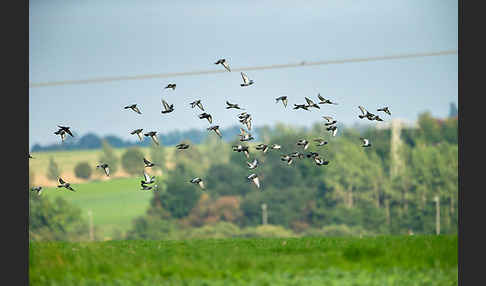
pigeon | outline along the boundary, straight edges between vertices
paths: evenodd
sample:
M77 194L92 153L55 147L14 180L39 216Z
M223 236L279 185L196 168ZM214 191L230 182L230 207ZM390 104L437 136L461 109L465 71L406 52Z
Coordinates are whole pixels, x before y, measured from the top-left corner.
M67 133L72 137L74 137L74 136L70 130L70 127L60 126L58 125L59 128Z
M287 161L288 166L289 165L291 164L293 160L291 156L287 155L282 155L281 158L282 161Z
M247 75L242 72L241 71L241 75L244 83L239 85L242 87L249 86L253 84L254 82L253 80L249 80Z
M203 104L202 106L201 100L198 100L194 101L190 103L192 109L193 108L196 106L202 110L203 111L204 111Z
M187 149L191 146L190 145L183 143L179 143L181 144L176 145L176 148L180 150Z
M144 134L144 135L148 137L150 136L155 144L158 145L160 145L159 141L156 134L158 132L152 131L149 132Z
M314 139L315 142L319 142L318 143L316 146L322 146L328 144L328 142L323 139L319 138Z
M296 110L299 109L303 109L309 111L308 107L309 107L308 105L304 104L294 104L295 107L292 109Z
M66 135L65 136L66 132L64 130L60 129L58 131L54 132L54 134L62 136L61 137L62 142L64 142Z
M71 187L70 183L65 182L60 176L58 179L58 180L60 184L56 187L61 188L63 187L70 190L74 192L75 190Z
M37 192L37 196L38 195L40 196L42 192L42 187L40 186L36 187L33 187L29 190Z
M202 119L207 119L210 124L212 123L212 116L210 114L206 113L203 113L199 115L199 118Z
M244 129L240 128L240 135L239 133L240 138L239 140L243 142L245 141L249 141L254 139L254 138L251 133L246 132Z
M287 105L288 101L287 96L282 96L277 98L276 99L276 103L278 103L278 101L282 101L282 102L285 108Z
M382 111L388 114L389 115L391 115L391 112L390 112L388 107L384 107L376 110L378 111Z
M366 117L369 120L373 120L375 116L375 115L366 110L363 106L358 106L362 113L362 115L358 115L359 118L362 119Z
M222 135L219 129L219 126L217 125L215 126L211 126L208 128L206 129L209 131L213 130L221 139Z
M319 156L319 154L315 152L311 152L305 155L307 156L305 157L310 158L315 158Z
M260 144L256 146L256 150L262 150L264 154L265 153L268 151L269 147L267 144Z
M377 115L376 114L372 120L381 121L383 121L383 119L382 119Z
M319 158L321 157L316 156L315 158L314 156L314 160L316 164L316 165L320 166L324 165L328 165L329 163L329 161Z
M158 185L149 186L144 184L141 184L141 189L139 190L150 190L154 189L152 190L157 191L157 189Z
M176 86L176 84L173 84L172 83L168 84L165 88L165 89L170 88L174 90L175 90Z
M255 174L254 173L250 174L247 178L248 180L253 181L253 183L258 187L256 188L260 188L260 184L258 176Z
M144 180L140 182L142 183L140 184L144 185L151 184L155 182L155 176L150 177L145 171L143 174L144 176Z
M259 161L258 163L257 159L253 159L255 160L252 162L247 162L247 164L249 168L250 169L254 169L258 167Z
M137 130L133 130L133 131L129 133L132 135L137 134L138 138L139 136L140 141L143 141L142 135L141 134L143 130L144 129L135 129Z
M232 104L227 101L226 102L227 106L226 109L229 109L233 108L237 109L241 109L245 110L242 108L240 108L238 104Z
M249 150L248 146L236 145L238 146L232 146L233 150L233 151L238 152L244 152L245 155L248 159L249 157Z
M155 164L149 161L145 158L143 158L145 165L145 167L151 167L155 165Z
M310 107L314 107L318 109L320 109L319 105L315 104L312 100L307 97L305 97L305 99L308 105L306 106Z
M337 126L333 125L334 126L330 126L326 128L327 131L331 131L332 132L332 136L335 136L337 133Z
M321 116L329 122L324 124L326 125L324 126L329 126L337 123L338 122L331 117L329 116Z
M308 148L309 144L309 142L305 139L300 139L297 143L297 145L302 146L303 146L304 150L306 150Z
M191 180L189 181L194 184L198 184L201 188L201 189L205 189L205 187L204 183L201 178L197 177L196 177Z
M241 112L243 113L238 114L238 117L240 120L249 118L251 115L246 112Z
M328 99L323 98L320 94L320 93L317 95L320 101L319 104L332 104L337 105L338 103L333 102Z
M371 144L368 139L364 138L360 138L360 139L363 143L364 144L360 146L362 147L370 147L371 145Z
M169 113L173 111L174 111L174 104L169 105L166 101L162 99L162 103L164 108L165 109L160 112L164 114L166 113Z
M270 147L272 149L276 149L277 150L281 149L281 145L276 144L272 144Z
M137 106L137 104L131 104L133 105L125 106L124 109L131 109L135 112L139 114L142 114Z
M108 164L104 163L102 164L100 164L95 167L98 168L102 168L104 171L107 177L108 175L109 177L109 168Z
M227 59L222 58L224 59L220 59L216 62L213 64L220 64L224 66L226 70L229 70L227 71L231 72L229 65L226 60Z

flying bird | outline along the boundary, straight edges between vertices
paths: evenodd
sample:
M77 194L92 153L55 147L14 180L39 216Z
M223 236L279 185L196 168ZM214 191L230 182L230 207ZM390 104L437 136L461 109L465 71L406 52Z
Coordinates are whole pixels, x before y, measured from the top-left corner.
M329 163L329 161L319 158L321 157L316 156L315 158L314 156L314 160L316 164L316 165L320 166L324 165L328 165Z
M320 93L317 95L320 101L319 104L332 104L336 105L339 104L331 101L331 100L323 98L320 94Z
M304 150L306 150L308 148L309 144L309 142L305 139L300 139L297 143L297 145L302 146L303 146Z
M325 126L329 126L337 123L338 122L331 117L329 116L321 116L329 122L325 123Z
M174 111L174 104L169 105L166 101L162 99L162 103L164 108L165 109L160 112L164 114L166 113L169 113L173 111Z
M254 138L251 133L245 131L244 129L240 128L240 135L239 133L240 138L239 140L243 142L245 141L249 141L254 139Z
M281 145L276 144L272 144L270 148L273 149L280 150L281 149Z
M34 190L37 194L38 195L40 196L42 192L42 187L40 186L36 187L32 187L30 190L34 192Z
M253 181L253 183L258 187L256 188L260 188L260 184L258 176L254 173L250 174L247 178L248 180Z
M176 148L180 150L187 149L191 146L190 145L183 143L179 143L181 144L176 145Z
M145 167L151 167L155 166L155 164L149 161L145 158L143 158L145 165Z
M199 118L202 119L207 119L210 124L212 123L212 116L210 114L206 113L203 113L199 115Z
M150 137L151 137L151 138L156 145L160 145L159 141L156 134L158 132L152 131L149 132L144 134L145 136Z
M202 179L198 177L196 177L191 180L189 181L194 184L198 184L201 188L201 189L205 189L205 187L204 183Z
M254 82L253 80L249 80L248 76L242 72L241 71L242 80L243 78L243 83L239 85L242 87L249 86L253 84Z
M255 160L252 162L247 162L247 164L249 168L250 169L254 169L258 167L259 161L258 163L257 159L253 159Z
M141 181L141 184L144 185L151 184L155 182L155 176L150 177L144 170L143 176L144 174L144 180Z
M377 115L376 114L372 120L381 121L385 121Z
M124 109L131 109L135 112L139 114L142 114L137 106L137 104L131 104L133 105L125 106Z
M226 109L230 109L233 108L237 109L241 109L245 110L242 108L238 106L240 105L236 104L232 104L227 101L226 100L227 107L226 105Z
M371 142L370 144L369 139L364 138L360 138L360 139L363 143L364 144L360 146L363 147L369 147L371 146Z
M74 136L70 130L70 127L63 126L59 126L58 124L59 129L64 131L72 137L74 137Z
M233 151L238 152L244 152L245 155L248 159L249 157L249 150L248 146L236 145L238 146L232 146Z
M338 130L336 125L332 125L334 126L330 126L326 128L327 131L331 131L332 136L335 136L337 134L337 130Z
M316 146L322 146L328 144L328 142L323 139L319 138L314 139L315 142L318 142Z
M176 86L176 84L169 83L165 88L165 89L170 88L174 90L175 90Z
M250 115L248 113L248 117L244 118L245 119L240 119L240 123L244 124L245 126L246 124L247 129L250 130L251 130L251 125L252 127L251 121L252 119Z
M390 112L388 107L384 107L376 110L378 111L382 111L388 114L389 115L391 115L391 112Z
M315 152L311 152L305 155L307 156L305 157L310 158L314 158L319 157L319 154Z
M292 109L296 110L299 109L303 109L309 111L308 107L309 107L308 105L304 104L294 104L295 107Z
M219 126L217 125L213 126L209 126L211 127L207 128L208 131L212 131L211 130L215 132L221 139L222 135L219 129Z
M63 187L70 190L74 192L75 190L71 187L70 183L65 182L60 176L58 179L60 185L57 186L58 188L62 188Z
M283 101L282 102L285 108L287 105L288 101L287 96L282 96L277 98L276 99L276 103L278 103L279 101Z
M140 141L143 141L142 135L141 134L143 130L144 129L135 129L137 130L133 130L133 131L129 133L132 135L137 134L138 138L139 136Z
M262 153L266 153L269 149L269 145L265 144L260 144L256 146L256 150L260 150L264 152Z
M309 107L313 107L319 109L320 109L319 105L315 103L310 99L307 97L305 97L306 103L307 101L307 106Z
M226 70L229 70L227 71L231 72L229 65L226 60L227 59L222 58L224 59L220 59L216 62L213 64L220 64L224 66Z
M102 168L104 171L107 177L108 175L109 177L109 168L108 164L104 163L97 165L96 168Z
M66 137L66 132L64 130L60 129L57 131L53 133L60 136L63 143Z
M201 100L197 100L195 101L194 101L190 103L191 107L192 108L196 107L196 106L202 110L203 111L204 111L203 104L202 106Z
M291 164L293 160L291 156L287 155L282 155L281 158L282 161L287 161L287 165L290 165Z
M358 115L359 118L362 119L366 117L369 120L373 120L375 116L375 115L366 110L363 106L358 106L362 113L362 115Z

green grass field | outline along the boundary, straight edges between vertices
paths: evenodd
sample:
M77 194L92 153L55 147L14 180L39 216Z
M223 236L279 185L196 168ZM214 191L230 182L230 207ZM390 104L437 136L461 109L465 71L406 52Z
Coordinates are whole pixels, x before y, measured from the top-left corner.
M114 230L126 231L131 227L133 219L144 214L148 207L153 194L149 191L140 191L140 178L114 178L109 180L72 185L76 192L71 192L64 189L58 189L54 187L46 188L42 195L54 199L57 197L61 197L78 207L82 209L83 215L87 220L88 210L92 210L93 221L93 225L99 228L104 237L112 237Z
M119 241L72 243L64 242L31 242L29 250L29 273L30 285L223 285L424 285L458 285L458 248L457 235L443 236L394 236L355 238L216 239L176 241Z

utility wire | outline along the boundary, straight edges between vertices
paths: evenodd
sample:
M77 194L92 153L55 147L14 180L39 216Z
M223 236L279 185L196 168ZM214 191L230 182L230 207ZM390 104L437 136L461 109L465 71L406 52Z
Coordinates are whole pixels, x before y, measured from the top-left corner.
M338 64L375 61L400 59L447 55L458 54L458 50L446 50L444 51L421 53L403 54L386 56L359 58L352 58L336 60L319 61L309 62L303 61L299 63L281 64L262 66L257 66L237 68L231 68L232 72L275 69L310 66L334 64ZM29 83L30 88L76 84L85 84L117 81L132 80L138 80L156 78L168 78L184 76L200 75L207 74L226 73L226 69L220 69L218 70L209 70L185 72L140 75L130 76L104 77L94 78L82 80L73 80L57 81L33 83Z

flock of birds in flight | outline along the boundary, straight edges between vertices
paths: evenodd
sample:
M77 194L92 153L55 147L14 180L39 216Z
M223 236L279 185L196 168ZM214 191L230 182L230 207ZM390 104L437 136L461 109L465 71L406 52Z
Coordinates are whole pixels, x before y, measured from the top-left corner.
M297 151L287 154L281 154L281 160L286 162L290 166L295 158L302 159L305 157L313 159L317 166L329 165L329 161L323 159L317 152L312 152L305 154ZM239 141L243 142L255 139L250 132L252 117L248 112L243 112L238 115L239 122L245 126L248 131L240 127ZM333 105L339 104L325 98L318 94L319 102L316 103L309 98L305 97L306 103L302 104L294 104L293 110L302 109L308 111L312 108L320 109L320 105L328 104ZM130 132L131 135L137 135L141 142L143 140L143 136L151 138L155 145L160 145L156 131L151 131L143 134L143 129L137 129ZM141 190L157 190L157 185L155 184L155 176L150 176L144 171L144 178L141 182ZM201 99L190 102L191 109L197 107L204 112L198 115L199 119L205 119L212 124L212 116L204 110ZM336 125L337 121L333 117L327 116L321 116L328 122L324 123L331 136L336 136L338 130ZM358 106L361 112L358 116L361 120L365 118L371 121L383 121L383 119L367 110L362 106ZM67 135L74 137L70 129L72 127L58 125L58 130L53 134L61 136L61 143L64 141ZM280 150L282 145L274 144L262 144L255 145L255 149L266 153L269 149ZM162 114L172 113L175 110L174 105L168 103L162 98ZM240 145L232 146L232 150L236 152L243 152L247 159L249 159L249 146ZM255 172L247 176L247 180L254 183L257 188L261 188L259 177ZM253 80L249 79L245 73L241 72L243 83L239 84L242 88L255 84ZM68 182L59 177L57 187L75 191ZM205 189L204 181L199 177L195 177L188 182L198 185L201 189ZM110 176L109 167L107 163L100 163L95 167L102 169L108 177ZM213 131L221 138L222 134L219 129L219 125L211 125L206 129L210 132ZM256 169L261 163L255 158L252 162L246 162L249 169L252 170ZM307 139L301 139L295 144L306 150L310 143ZM220 59L213 64L220 64L229 72L231 72L228 62L224 59ZM288 102L288 96L281 96L276 99L276 103L281 102L286 109ZM239 105L226 101L226 109L233 109L244 110ZM124 107L124 109L130 109L138 114L142 114L136 103ZM323 146L329 143L323 139L317 138L312 141L317 142L316 146ZM370 140L366 138L359 138L362 142L362 147L371 147ZM191 146L185 143L181 143L175 146L179 150L183 150L187 149ZM157 165L144 158L144 168L149 168ZM42 186L31 187L31 191L35 191L39 195L42 193ZM390 115L392 115L388 107L376 109ZM176 89L176 83L169 83L164 89ZM33 157L29 153L29 159Z

